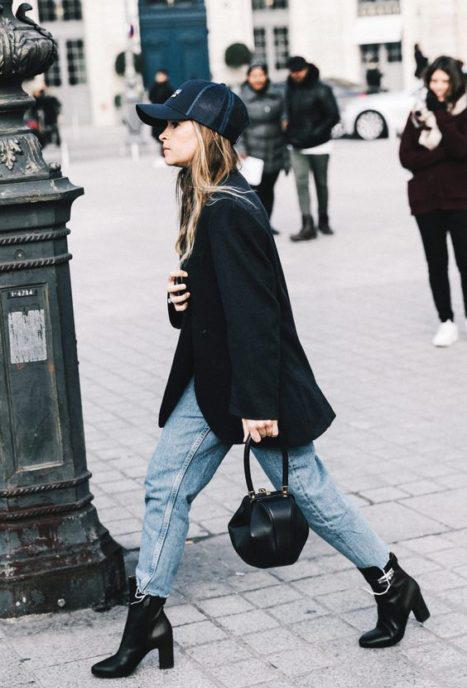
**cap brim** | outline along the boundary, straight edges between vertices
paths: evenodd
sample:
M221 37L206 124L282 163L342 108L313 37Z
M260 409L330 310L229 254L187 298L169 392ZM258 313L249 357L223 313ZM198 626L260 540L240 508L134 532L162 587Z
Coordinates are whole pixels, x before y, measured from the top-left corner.
M165 104L136 104L136 110L139 117L144 123L155 128L165 128L165 123L168 121L180 121L188 119L185 115L172 108Z

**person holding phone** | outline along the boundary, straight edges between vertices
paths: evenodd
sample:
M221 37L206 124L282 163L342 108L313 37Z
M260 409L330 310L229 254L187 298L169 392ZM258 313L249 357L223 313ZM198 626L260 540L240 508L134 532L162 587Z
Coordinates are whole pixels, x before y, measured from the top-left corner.
M159 128L166 164L180 167L177 184L180 207L180 226L176 247L181 267L170 273L167 286L169 319L180 334L158 419L163 430L145 477L145 511L140 551L135 577L130 579L130 607L118 653L92 666L94 675L107 678L129 675L149 650L158 649L161 668L173 666L172 629L162 606L171 591L184 548L191 503L210 480L233 444L242 444L250 436L255 443L254 453L277 490L282 486L282 445L289 450L289 489L312 529L359 568L375 594L378 606L377 627L360 637L360 646L371 648L392 645L402 639L411 611L421 622L430 616L417 583L401 569L395 556L333 481L323 461L316 454L313 441L329 427L335 415L316 382L296 330L284 276L265 208L237 169L238 158L233 145L249 122L245 105L226 85L200 80L186 81L164 105L138 105L138 114L146 124Z
M433 339L434 347L448 347L458 340L458 328L454 320L448 271L448 234L450 236L462 286L465 318L467 318L467 99L465 81L460 63L452 57L440 56L423 72L427 90L425 101L416 103L409 117L401 138L400 149L400 161L403 166L412 172L413 176L408 185L409 205L419 228L427 263L431 290L440 323ZM467 319L463 328L467 331Z

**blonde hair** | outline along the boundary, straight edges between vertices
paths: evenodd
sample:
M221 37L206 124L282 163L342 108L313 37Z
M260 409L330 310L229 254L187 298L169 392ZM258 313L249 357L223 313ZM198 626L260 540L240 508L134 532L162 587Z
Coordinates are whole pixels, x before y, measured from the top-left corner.
M198 146L190 166L184 168L178 173L176 189L180 210L180 227L176 245L176 250L182 262L188 258L192 253L197 227L202 210L209 201L216 202L212 195L219 191L238 197L251 193L221 183L236 169L238 162L238 155L230 141L218 133L192 120L198 142Z

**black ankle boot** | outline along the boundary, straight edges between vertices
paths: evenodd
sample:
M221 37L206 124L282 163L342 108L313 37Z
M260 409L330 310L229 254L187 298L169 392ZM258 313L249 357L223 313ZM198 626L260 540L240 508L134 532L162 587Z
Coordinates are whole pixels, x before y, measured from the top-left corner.
M384 569L384 576L379 568L374 567L359 569L371 587L375 595L378 611L378 620L375 628L361 636L359 643L361 647L370 648L380 648L395 645L403 638L410 613L413 612L418 622L422 623L428 619L430 614L421 593L418 583L400 568L396 556L390 552L390 558Z
M319 219L318 228L320 232L326 235L333 235L334 233L329 224L329 219L327 214L320 214Z
M306 215L302 215L302 227L298 233L290 236L290 239L295 242L304 240L308 240L317 238L317 233L314 224L312 216Z
M168 669L174 667L172 627L163 610L165 599L148 595L141 599L135 598L136 588L135 576L128 579L129 585L129 605L127 619L120 646L116 654L92 666L91 670L94 675L100 678L113 678L129 676L148 652L154 649L159 649L159 663L160 669Z

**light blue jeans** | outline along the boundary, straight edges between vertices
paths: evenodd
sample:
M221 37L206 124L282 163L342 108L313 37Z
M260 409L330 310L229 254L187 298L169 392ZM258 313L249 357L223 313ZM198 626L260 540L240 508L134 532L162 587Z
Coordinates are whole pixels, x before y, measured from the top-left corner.
M211 431L196 401L193 379L191 380L167 422L149 465L145 480L145 511L139 559L136 571L138 592L168 598L182 556L188 528L191 503L211 479L230 448ZM310 528L360 568L376 566L382 569L388 563L389 553L387 545L377 536L361 513L353 507L346 497L336 486L310 442L305 446L289 449L289 488L308 521ZM256 457L275 488L280 490L282 478L282 458L280 450L263 447L259 443L252 448Z

